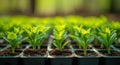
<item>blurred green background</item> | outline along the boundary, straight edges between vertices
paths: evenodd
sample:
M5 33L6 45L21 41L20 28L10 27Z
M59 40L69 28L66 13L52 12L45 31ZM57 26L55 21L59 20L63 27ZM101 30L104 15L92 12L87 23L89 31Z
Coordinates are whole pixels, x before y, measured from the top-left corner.
M120 14L120 0L0 0L0 15L19 15L17 14L22 15L30 15L45 16L51 16L66 15L87 15L100 14L113 13L118 15L119 12Z

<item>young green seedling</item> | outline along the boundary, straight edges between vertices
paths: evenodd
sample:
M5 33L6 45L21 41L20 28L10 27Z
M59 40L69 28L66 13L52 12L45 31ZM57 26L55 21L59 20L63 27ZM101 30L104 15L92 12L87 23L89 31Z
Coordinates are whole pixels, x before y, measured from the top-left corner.
M74 26L73 29L74 33L72 35L71 33L71 37L74 41L78 41L72 36L79 36L77 37L81 36L81 30L83 26ZM82 48L81 44L79 43L81 42L77 42L79 46L79 48Z
M26 29L24 29L27 34L28 39L26 40L32 45L33 49L40 49L41 46L43 42L47 36L49 28L49 27L44 26L40 25L42 26L31 27L33 26L27 26Z
M84 50L84 54L86 57L87 53L87 48L88 44L92 42L94 40L94 36L92 35L90 31L92 30L90 28L86 30L81 27L78 28L79 32L79 33L74 34L76 35L70 35L71 38L78 42L78 45L82 47Z
M65 25L59 26L61 25L56 25L54 31L53 29L53 34L54 38L55 38L53 42L54 46L56 46L58 50L62 51L62 50L69 42L68 41L64 42L63 41L67 38L67 34L65 30Z
M3 37L11 46L12 53L14 54L15 52L15 48L17 48L20 44L20 43L26 39L27 38L23 38L22 35L17 35L16 33L12 32L8 32L7 35L7 37Z
M102 32L102 30L99 34L98 38L99 40L107 49L108 54L112 54L111 53L110 47L116 39L116 37L117 35L115 30L113 30L113 31L108 28L107 29L106 27L105 32Z
M120 44L119 39L120 41L120 22L117 22L115 21L110 24L110 28L116 30L117 36L116 45L119 45Z

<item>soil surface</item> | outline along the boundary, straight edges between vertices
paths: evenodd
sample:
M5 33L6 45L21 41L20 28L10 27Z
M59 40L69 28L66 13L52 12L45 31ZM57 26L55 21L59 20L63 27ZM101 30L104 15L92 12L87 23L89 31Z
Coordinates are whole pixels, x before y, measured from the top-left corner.
M103 54L103 55L110 56L120 56L120 52L112 51L111 54L108 54L107 51L105 52L99 52Z
M52 56L68 56L72 55L72 52L66 49L63 49L62 51L55 49L53 50L52 50L48 53Z
M85 56L97 56L99 55L94 52L87 52L87 55ZM79 56L84 56L84 52L82 51L78 51L75 53Z
M14 55L12 52L11 54L11 49L6 49L8 50L0 51L0 56L14 56L18 55L23 51L19 50L15 50L15 51Z
M24 52L24 56L44 56L46 54L47 50L48 49L42 48L44 49L34 50L30 48L26 49Z

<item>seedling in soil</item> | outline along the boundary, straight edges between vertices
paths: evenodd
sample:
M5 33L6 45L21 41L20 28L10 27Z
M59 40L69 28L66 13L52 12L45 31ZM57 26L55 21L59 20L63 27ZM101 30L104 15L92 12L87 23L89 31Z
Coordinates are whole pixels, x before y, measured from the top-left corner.
M94 40L94 36L92 35L91 30L90 28L86 30L87 29L83 29L81 26L79 29L79 33L77 33L74 35L70 35L70 36L73 40L77 41L79 46L83 48L84 52L85 57L87 54L87 48L88 44L92 42Z
M35 26L37 27L33 26L35 27L29 26L28 26L24 29L27 34L28 39L27 40L32 46L34 50L36 49L40 49L41 46L43 42L47 36L49 28L50 27L40 26Z
M112 54L111 53L110 47L116 39L116 37L117 35L115 30L110 30L110 28L105 28L105 30L100 32L99 33L98 40L99 38L99 40L107 49L108 54ZM104 33L104 31L105 31L105 32Z
M56 25L54 30L53 30L53 35L55 39L54 39L53 44L54 44L54 46L56 46L58 50L62 51L63 48L69 43L69 41L65 41L65 39L67 38L67 32L65 31L65 25L63 25L61 26L61 25ZM65 41L65 42L64 42Z
M15 49L21 44L21 42L25 40L27 38L23 38L23 36L21 35L17 35L16 33L12 32L8 32L7 35L8 36L3 38L11 45L11 49L13 54L15 53Z

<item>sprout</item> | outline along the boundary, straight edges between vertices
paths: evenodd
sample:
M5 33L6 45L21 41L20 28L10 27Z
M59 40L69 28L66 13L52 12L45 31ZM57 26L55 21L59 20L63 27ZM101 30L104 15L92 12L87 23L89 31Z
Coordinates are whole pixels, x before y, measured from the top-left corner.
M110 30L109 28L105 28L105 30L100 32L99 33L98 39L107 49L108 54L111 54L110 47L116 39L117 33L116 35L116 30ZM105 32L104 33L104 31L105 31Z
M24 29L27 34L28 37L27 41L32 45L33 49L36 49L37 46L37 49L41 49L40 48L43 42L47 36L49 29L49 27L43 26L42 25L40 26L33 27L29 26Z
M74 40L77 41L77 42L80 48L81 46L84 50L84 54L86 57L87 53L87 48L88 44L92 42L94 39L94 37L90 31L92 30L90 28L88 29L87 30L80 27L79 30L81 31L76 31L76 34L72 35L69 36ZM76 29L75 27L74 29Z
M14 32L8 32L7 35L7 37L3 37L11 46L12 51L13 55L15 52L15 48L16 48L20 45L18 44L22 44L20 43L26 39L27 38L23 38L22 35L18 35Z
M65 25L60 26L61 25L59 25L55 26L55 29L53 30L53 34L54 38L55 38L53 42L54 46L56 46L58 50L62 51L62 50L69 42L68 41L64 42L63 41L67 38L67 34L65 30ZM59 29L58 26L59 27L60 27ZM60 28L61 28L62 28L61 30Z

